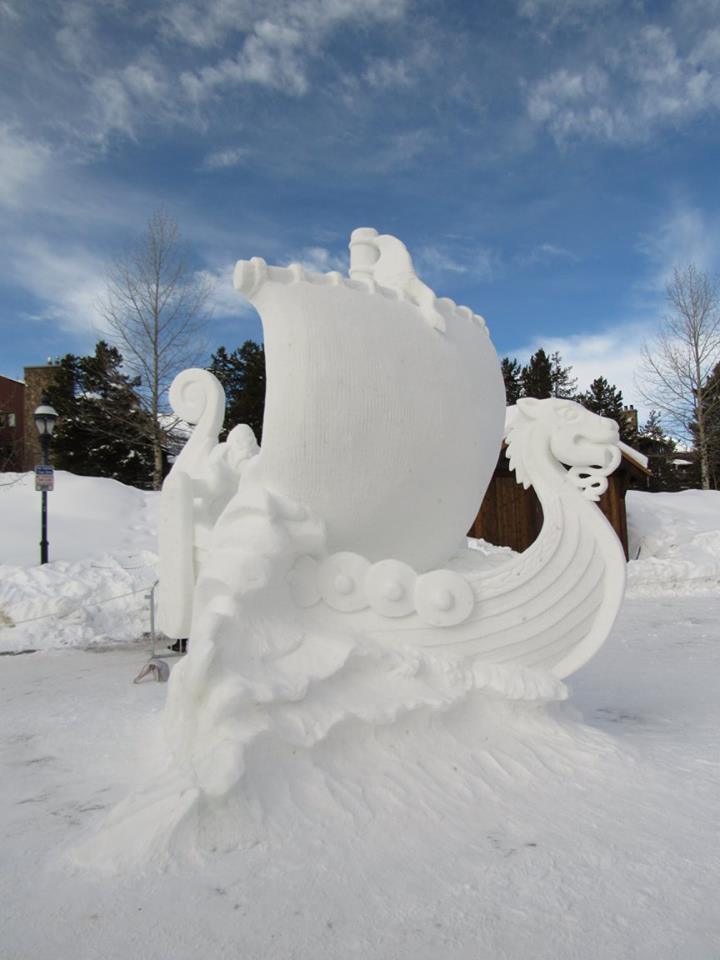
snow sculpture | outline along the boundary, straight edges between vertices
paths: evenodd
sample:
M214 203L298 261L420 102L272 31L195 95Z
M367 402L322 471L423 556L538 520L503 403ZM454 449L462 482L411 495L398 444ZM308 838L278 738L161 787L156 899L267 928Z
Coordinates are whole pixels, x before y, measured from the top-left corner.
M257 308L264 323L267 370L267 394L262 449L258 450L247 428L235 428L225 444L216 444L222 417L222 389L208 372L187 370L174 383L170 398L178 415L199 425L165 482L160 530L162 623L171 636L190 635L189 653L171 674L165 727L176 758L205 796L226 795L243 774L247 749L259 736L311 747L343 718L393 718L420 705L448 705L472 690L488 685L513 696L558 695L559 681L584 664L606 639L622 599L625 571L623 549L595 503L620 459L617 425L566 400L522 400L506 414L499 363L482 318L431 291L415 274L409 254L400 241L363 227L351 235L350 277L269 266L260 258L237 263L234 283ZM524 553L497 567L464 540L493 471L504 434L517 480L536 489L546 519L538 540Z

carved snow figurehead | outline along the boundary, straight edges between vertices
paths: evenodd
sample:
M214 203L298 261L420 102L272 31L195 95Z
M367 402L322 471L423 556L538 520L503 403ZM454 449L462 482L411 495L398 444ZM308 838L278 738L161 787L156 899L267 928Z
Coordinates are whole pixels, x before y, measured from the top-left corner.
M262 448L248 476L269 489L302 502L326 523L329 549L354 551L372 560L393 557L423 571L441 563L461 546L492 474L503 435L505 396L498 360L482 318L448 299L439 299L415 274L409 254L400 241L363 227L352 234L350 275L309 273L296 264L286 268L269 267L260 258L237 263L234 285L258 308L264 328L267 369L267 389Z
M537 488L542 482L542 472L538 473L538 467L544 462L548 479L562 475L562 464L570 468L565 476L566 480L578 488L586 499L597 501L608 487L607 477L617 468L621 458L619 447L619 428L615 421L592 413L573 401L555 398L543 400L524 398L508 411L507 432L510 462L519 483ZM534 442L527 442L530 435L534 437Z

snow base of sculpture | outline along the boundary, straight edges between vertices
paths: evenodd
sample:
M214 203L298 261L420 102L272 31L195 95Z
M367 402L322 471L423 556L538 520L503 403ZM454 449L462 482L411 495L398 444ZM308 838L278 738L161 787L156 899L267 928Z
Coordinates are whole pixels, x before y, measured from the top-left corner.
M110 872L167 866L178 860L203 861L218 851L276 849L291 860L307 847L361 840L368 826L393 820L421 834L432 828L437 842L457 843L465 819L482 811L486 791L496 792L534 776L548 777L548 764L558 763L568 739L564 715L554 716L553 706L567 698L567 687L548 672L477 664L463 666L440 657L392 655L358 642L306 635L300 646L269 660L265 630L238 633L227 618L208 623L215 653L207 658L209 687L198 702L189 658L173 668L163 735L154 746L158 767L107 819L99 832L72 853L75 864ZM246 660L220 684L211 683L224 662L235 662L238 643L247 647ZM547 759L538 759L538 737L542 735Z

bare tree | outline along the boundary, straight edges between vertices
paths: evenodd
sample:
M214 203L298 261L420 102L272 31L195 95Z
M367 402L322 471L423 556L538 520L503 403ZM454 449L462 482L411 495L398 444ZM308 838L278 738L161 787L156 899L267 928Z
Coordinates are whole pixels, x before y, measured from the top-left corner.
M145 234L127 253L115 260L110 269L105 296L100 305L100 311L124 356L126 368L140 380L139 392L147 413L147 440L153 451L153 487L159 490L163 471L162 450L171 438L172 422L165 419L167 390L173 378L180 370L196 364L205 351L205 327L210 318L209 303L212 285L192 268L181 241L178 224L161 208L151 215Z
M718 282L691 264L683 269L676 269L666 288L667 301L671 311L663 320L656 341L644 345L638 388L646 400L661 411L668 426L678 438L695 443L701 470L701 482L704 489L710 488L709 454L712 441L711 424L720 396L711 386L710 377L720 358L720 286Z

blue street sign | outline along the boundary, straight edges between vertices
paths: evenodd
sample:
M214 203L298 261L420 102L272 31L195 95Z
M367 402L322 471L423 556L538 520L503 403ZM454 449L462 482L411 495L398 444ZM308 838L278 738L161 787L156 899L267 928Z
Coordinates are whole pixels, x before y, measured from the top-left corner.
M50 465L37 465L35 468L35 487L36 491L52 491L54 488L54 468Z

